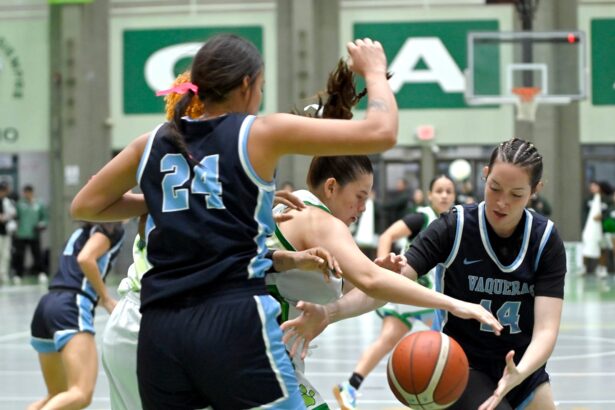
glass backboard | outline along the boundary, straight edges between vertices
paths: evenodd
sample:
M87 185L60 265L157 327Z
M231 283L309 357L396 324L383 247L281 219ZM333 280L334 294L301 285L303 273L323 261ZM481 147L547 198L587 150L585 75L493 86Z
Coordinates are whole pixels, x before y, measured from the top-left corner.
M520 32L468 32L468 66L465 73L466 80L465 97L467 103L472 105L519 104L521 99L534 99L536 104L567 104L572 101L585 99L587 95L586 37L582 31L565 31L543 32L524 31Z

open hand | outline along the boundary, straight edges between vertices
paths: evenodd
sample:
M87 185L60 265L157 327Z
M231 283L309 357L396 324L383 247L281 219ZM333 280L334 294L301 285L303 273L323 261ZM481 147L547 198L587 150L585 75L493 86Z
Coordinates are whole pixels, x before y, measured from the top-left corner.
M321 333L328 326L329 322L328 316L324 306L307 302L301 301L297 303L296 308L302 312L297 318L285 322L280 326L284 333L283 340L285 344L292 341L292 345L289 353L292 358L295 355L298 349L301 349L301 359L305 359L307 354L310 342Z
M285 190L279 190L274 193L273 207L279 204L283 204L289 208L299 210L304 209L306 206L297 196Z
M457 299L454 307L449 311L456 316L465 319L475 319L482 323L491 327L495 334L499 336L503 327L490 311L489 311L479 304L475 304L458 300Z
M397 255L391 252L387 256L379 258L374 259L374 263L382 268L387 269L393 271L397 273L401 273L401 271L407 264L407 258L403 255Z
M291 193L285 190L279 190L275 192L273 202L273 206L280 204L284 204L287 208L300 211L306 207L306 206L298 197ZM292 219L292 215L286 212L282 213L279 213L272 215L276 223L280 223Z
M302 251L294 252L293 256L295 268L298 269L312 271L320 271L324 276L325 282L330 282L330 274L338 278L341 277L342 271L336 259L325 249L321 247L315 247Z
M519 372L513 360L515 352L513 351L509 351L505 358L506 362L506 366L504 370L502 378L499 380L497 388L491 396L480 406L478 410L494 410L506 395L509 392L523 381L523 377Z

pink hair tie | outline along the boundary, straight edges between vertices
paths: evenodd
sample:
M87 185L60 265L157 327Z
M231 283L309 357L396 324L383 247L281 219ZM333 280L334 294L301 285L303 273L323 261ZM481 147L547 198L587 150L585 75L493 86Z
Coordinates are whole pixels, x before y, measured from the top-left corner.
M171 93L184 94L188 92L190 90L195 94L197 94L198 90L198 88L195 84L188 82L187 83L183 83L166 90L161 90L156 92L156 96L162 96L167 95Z

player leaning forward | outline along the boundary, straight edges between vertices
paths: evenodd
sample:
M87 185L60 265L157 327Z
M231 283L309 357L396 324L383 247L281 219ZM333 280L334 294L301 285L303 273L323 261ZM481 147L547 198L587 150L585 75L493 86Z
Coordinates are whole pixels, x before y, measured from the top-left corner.
M504 327L498 337L489 326L473 321L462 320L438 310L434 326L457 340L468 356L471 369L468 385L463 395L450 409L508 410L515 409L538 410L555 409L549 378L545 368L556 342L562 312L566 259L563 243L551 221L535 212L526 209L530 196L542 188L542 157L531 143L514 138L497 146L493 151L488 166L484 167L485 185L485 201L479 204L458 206L435 221L413 241L411 248L405 253L408 265L403 273L407 276L421 276L437 265L436 282L437 290L457 299L480 304L493 312ZM309 340L315 337L327 324L379 306L382 302L362 300L359 304L347 297L322 307L310 303L300 302L304 315L283 325Z

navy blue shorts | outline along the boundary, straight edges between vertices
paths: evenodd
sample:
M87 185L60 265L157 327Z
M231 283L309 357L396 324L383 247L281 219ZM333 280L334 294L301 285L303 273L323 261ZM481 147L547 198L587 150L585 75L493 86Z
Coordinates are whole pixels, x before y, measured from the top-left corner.
M95 306L91 299L77 292L68 290L52 290L41 298L35 310L31 324L31 344L37 352L42 353L59 352L68 342L71 338L79 332L88 332L94 335L94 312Z
M209 295L206 300L193 306L181 307L149 307L143 311L137 351L137 371L140 395L144 409L195 409L210 406L214 409L234 410L265 406L272 409L296 410L305 408L297 383L292 365L282 342L282 333L275 319L280 312L279 303L269 295L237 294Z
M491 396L497 387L497 383L501 379L505 365L503 365L494 365L490 371L482 371L474 369L470 369L470 375L466 389L460 398L449 410L477 409L485 400ZM522 410L530 403L534 396L536 389L542 384L550 380L544 366L537 370L507 394L504 399L496 408L496 410Z

